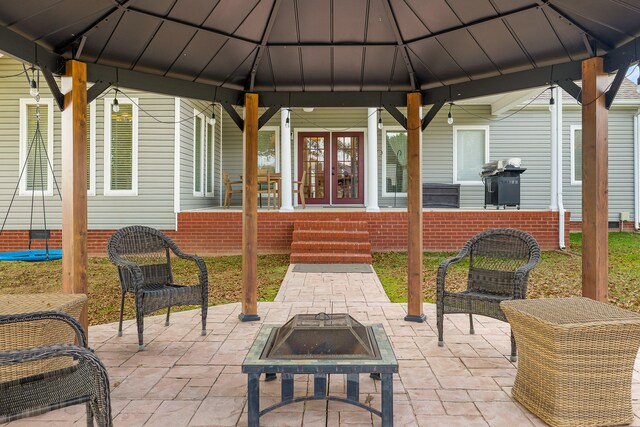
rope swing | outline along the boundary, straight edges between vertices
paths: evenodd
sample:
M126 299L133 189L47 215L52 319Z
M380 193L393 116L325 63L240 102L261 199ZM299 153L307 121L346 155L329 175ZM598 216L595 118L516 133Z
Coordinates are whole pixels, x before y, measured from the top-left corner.
M30 79L25 67L24 71L28 82L31 96L36 100L35 123L35 129L27 150L26 157L21 169L17 183L0 231L0 236L3 233L13 204L23 178L27 181L25 187L31 194L31 198L28 245L27 250L8 252L0 252L0 261L46 261L62 259L62 251L58 249L49 249L50 232L47 223L45 196L45 181L44 174L50 172L61 201L61 194L49 155L47 146L44 141L41 130L40 98L39 91L39 70L36 75L34 68ZM34 216L37 202L36 197L37 190L41 192L41 198L43 229L34 229ZM31 249L33 240L44 240L45 249ZM31 189L29 190L29 175L28 166L30 162L33 169L31 175ZM39 183L39 190L35 187Z

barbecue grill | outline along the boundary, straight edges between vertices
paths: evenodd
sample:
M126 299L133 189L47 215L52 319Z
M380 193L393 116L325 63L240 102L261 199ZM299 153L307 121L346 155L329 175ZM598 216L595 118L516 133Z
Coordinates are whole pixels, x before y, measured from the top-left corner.
M520 175L527 169L521 167L521 159L517 158L501 160L486 163L484 164L481 174L484 183L485 193L484 209L488 205L494 205L498 209L501 207L514 206L520 209Z

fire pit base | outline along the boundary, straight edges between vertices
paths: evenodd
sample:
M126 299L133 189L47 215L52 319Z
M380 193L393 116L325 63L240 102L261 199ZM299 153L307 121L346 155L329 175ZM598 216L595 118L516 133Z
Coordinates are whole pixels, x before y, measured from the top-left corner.
M259 426L260 416L288 404L310 400L330 400L348 403L366 410L381 417L383 427L393 426L393 374L398 372L398 364L387 336L381 324L370 325L379 353L379 357L371 358L332 359L328 358L318 359L264 359L263 354L273 329L280 325L263 325L242 365L242 372L248 374L248 423L250 427ZM359 377L360 373L379 373L381 378L381 410L377 410L359 401ZM261 373L281 373L281 402L260 410L260 377ZM310 396L294 397L294 374L314 375L314 394ZM347 398L328 395L327 378L331 374L347 374Z

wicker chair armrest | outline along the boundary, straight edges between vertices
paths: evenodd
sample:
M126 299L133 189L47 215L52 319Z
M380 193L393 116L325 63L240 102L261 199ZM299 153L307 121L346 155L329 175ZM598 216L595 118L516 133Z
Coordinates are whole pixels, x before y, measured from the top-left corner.
M101 362L91 349L74 345L67 344L65 345L57 345L41 347L37 347L20 350L4 351L0 351L0 366L5 366L57 357L72 357L76 360L83 360L87 361L92 365L98 366L105 371L106 377L106 370Z
M456 256L445 260L441 262L438 268L437 277L437 284L436 282L438 292L442 292L444 291L446 276L447 271L450 266L463 260L468 254L468 250L465 246Z
M73 317L65 313L57 311L44 311L42 312L25 313L21 314L5 315L0 315L0 325L4 324L5 325L15 323L45 320L61 321L65 323L74 330L80 347L87 348L88 345L85 333L80 323Z
M136 289L144 284L144 275L141 268L136 264L132 262L126 260L122 258L116 254L110 254L110 259L117 267L128 271L131 275L134 285Z
M195 263L199 271L199 279L200 285L204 285L208 284L208 272L206 264L202 258L196 255L186 254L176 246L173 249L174 253L180 258L184 259L191 260Z

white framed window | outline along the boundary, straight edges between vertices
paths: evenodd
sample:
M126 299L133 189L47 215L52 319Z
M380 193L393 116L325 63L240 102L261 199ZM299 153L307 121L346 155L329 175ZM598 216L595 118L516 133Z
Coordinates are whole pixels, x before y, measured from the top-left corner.
M453 126L453 183L469 185L483 185L480 174L483 164L489 161L489 126Z
M112 108L114 98L104 98L104 196L138 196L138 102L137 98L127 99L119 99L119 112L114 112Z
M206 175L205 179L206 185L206 196L213 196L214 190L214 175L215 153L215 126L213 121L210 117L206 119L205 135L206 171Z
M406 197L407 193L408 180L407 161L407 131L403 128L396 125L391 127L384 127L382 131L382 197L390 197L397 196Z
M582 125L571 125L570 129L571 171L571 185L582 185Z
M39 106L33 98L22 98L20 102L20 127L19 136L20 140L19 157L19 171L20 175L19 192L20 196L32 196L33 194L49 196L53 196L53 175L52 170L54 163L54 128L53 99L40 99ZM40 131L45 147L46 153L41 144L34 140L36 133L37 117L38 111L40 115Z
M258 131L258 169L267 169L272 172L280 172L279 141L279 127L273 126L265 126Z
M96 114L96 102L94 99L87 107L86 126L87 124L87 192L88 196L96 196Z
M203 113L195 109L194 108L193 135L193 195L197 197L205 197L205 191L206 181L205 172L206 157L205 146L205 117Z

